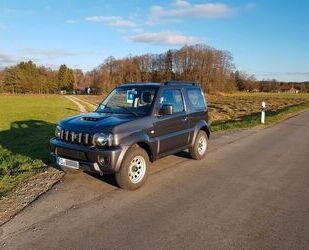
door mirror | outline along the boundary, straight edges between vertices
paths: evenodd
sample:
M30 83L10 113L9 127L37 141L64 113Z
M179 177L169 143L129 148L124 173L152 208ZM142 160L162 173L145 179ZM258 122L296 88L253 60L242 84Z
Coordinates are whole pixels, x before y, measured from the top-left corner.
M169 104L166 104L162 105L162 106L160 110L160 114L163 115L172 115L173 113L173 106Z

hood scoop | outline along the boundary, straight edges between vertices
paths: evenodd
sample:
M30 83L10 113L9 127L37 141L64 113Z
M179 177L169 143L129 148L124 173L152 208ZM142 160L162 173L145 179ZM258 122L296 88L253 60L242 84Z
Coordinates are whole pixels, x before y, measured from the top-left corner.
M99 121L107 117L82 117L81 120L84 121L90 121L94 122Z

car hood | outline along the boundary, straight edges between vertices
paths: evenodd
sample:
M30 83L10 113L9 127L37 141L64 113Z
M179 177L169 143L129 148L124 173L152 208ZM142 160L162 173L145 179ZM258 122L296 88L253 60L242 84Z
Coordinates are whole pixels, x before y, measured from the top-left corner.
M130 114L122 114L100 113L85 113L87 114L82 114L67 118L61 121L59 124L62 129L66 130L82 132L92 133L107 131L105 132L110 132L112 128L118 125L131 121L137 118Z

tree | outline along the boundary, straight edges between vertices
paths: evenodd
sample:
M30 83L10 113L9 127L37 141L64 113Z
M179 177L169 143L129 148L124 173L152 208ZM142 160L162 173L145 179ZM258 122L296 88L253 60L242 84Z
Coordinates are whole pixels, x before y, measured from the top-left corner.
M73 70L68 68L64 63L63 65L61 65L58 71L57 80L58 78L58 89L63 90L72 90L74 86L74 82L75 82Z
M245 88L245 81L242 77L239 71L237 70L235 73L235 80L236 86L239 91L243 91Z
M165 55L165 76L166 80L172 80L174 78L173 69L173 54L171 50L168 50Z

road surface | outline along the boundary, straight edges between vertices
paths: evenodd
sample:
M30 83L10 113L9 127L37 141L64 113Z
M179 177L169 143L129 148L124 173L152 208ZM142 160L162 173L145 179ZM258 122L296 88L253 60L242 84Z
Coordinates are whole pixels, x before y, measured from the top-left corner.
M7 223L0 228L0 249L92 249L96 248L113 249L226 249L309 249L309 111L298 116L266 129L255 129L215 134L210 141L211 147L206 159L202 161L189 160L186 154L167 157L153 164L150 176L145 186L134 192L127 191L115 188L113 178L92 176L84 173L67 175L63 181Z

